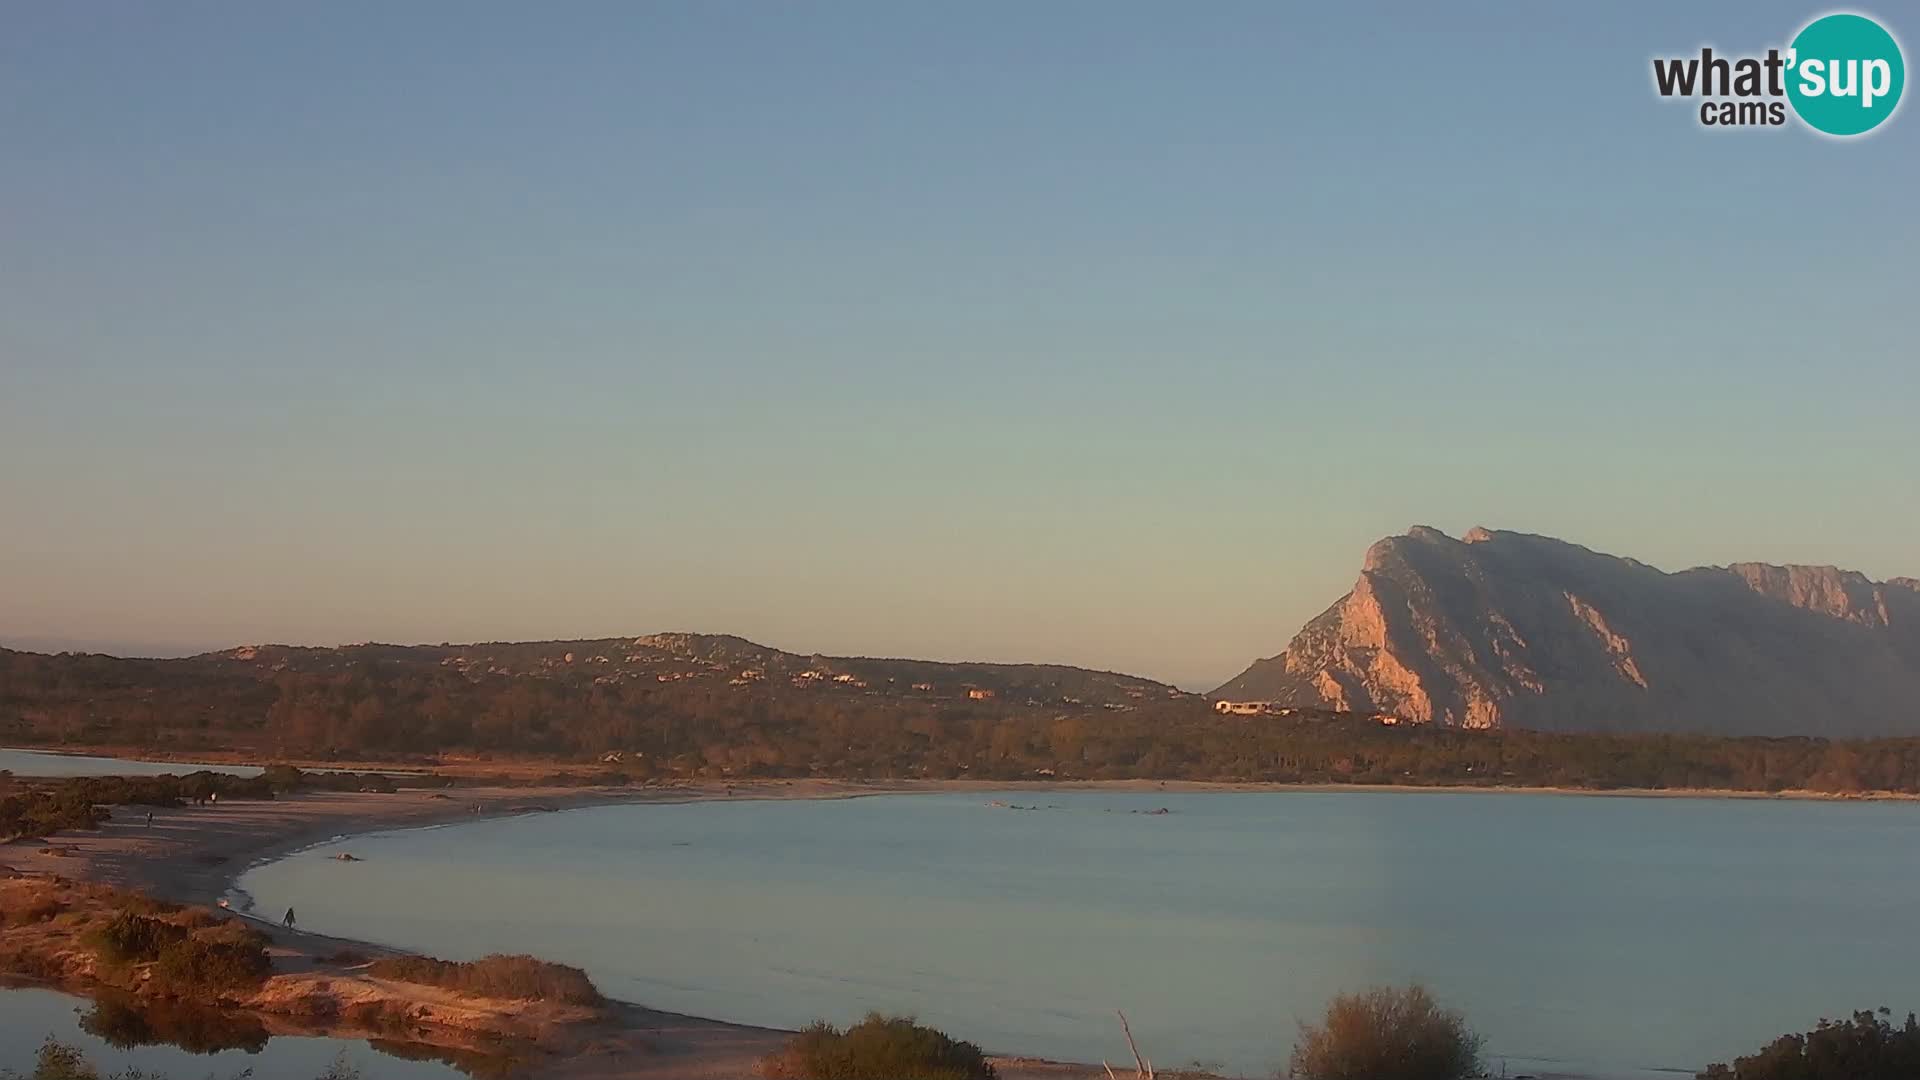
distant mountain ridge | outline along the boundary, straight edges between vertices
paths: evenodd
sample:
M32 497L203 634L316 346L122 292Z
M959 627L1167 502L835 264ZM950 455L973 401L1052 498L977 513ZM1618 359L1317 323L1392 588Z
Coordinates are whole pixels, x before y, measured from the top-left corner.
M1061 665L938 661L791 653L727 634L668 632L630 637L544 641L425 645L362 643L330 647L248 645L161 663L246 665L261 672L325 673L368 662L408 667L435 666L455 669L469 677L546 677L614 684L630 681L708 680L735 686L760 683L818 684L840 690L934 698L984 694L995 698L1092 705L1121 705L1142 700L1198 697L1163 683L1130 675Z
M1213 693L1218 698L1398 714L1409 719L1471 728L1518 727L1558 731L1687 731L1720 734L1859 736L1920 733L1920 580L1899 577L1882 583L1837 567L1739 563L1673 573L1548 537L1475 528L1457 540L1431 527L1418 526L1372 545L1353 590L1301 630L1282 653L1257 662Z

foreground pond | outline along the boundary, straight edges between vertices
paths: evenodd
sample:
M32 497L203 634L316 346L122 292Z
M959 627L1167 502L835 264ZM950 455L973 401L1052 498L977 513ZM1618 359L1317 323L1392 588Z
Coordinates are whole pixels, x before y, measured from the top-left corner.
M309 1080L322 1074L338 1059L359 1068L365 1080L460 1080L464 1074L443 1064L394 1056L362 1041L312 1037L271 1036L251 1021L205 1012L173 1011L157 1013L95 1002L42 988L0 988L0 1067L30 1074L38 1048L50 1037L81 1049L105 1073L135 1067L176 1080L226 1079L249 1069L257 1080ZM395 1047L400 1054L414 1053L407 1048Z

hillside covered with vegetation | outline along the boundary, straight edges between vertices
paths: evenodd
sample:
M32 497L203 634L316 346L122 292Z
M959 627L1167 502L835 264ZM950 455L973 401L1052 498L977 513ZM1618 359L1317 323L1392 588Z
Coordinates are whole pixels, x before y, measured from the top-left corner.
M1548 785L1572 787L1920 792L1920 739L1837 740L1669 735L1579 735L1382 724L1371 717L1302 709L1291 717L1217 715L1204 699L1156 683L1077 669L797 657L729 638L663 637L511 646L252 648L174 661L0 652L0 742L13 745L128 747L184 753L229 750L282 759L423 759L447 753L589 762L631 779L672 776L1041 779L1147 779L1439 785Z

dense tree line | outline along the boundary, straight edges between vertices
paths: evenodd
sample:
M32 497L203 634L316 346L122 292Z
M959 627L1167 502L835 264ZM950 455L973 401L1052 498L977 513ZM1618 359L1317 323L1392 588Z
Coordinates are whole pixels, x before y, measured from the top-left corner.
M1892 1021L1890 1010L1883 1007L1878 1012L1858 1011L1847 1021L1821 1021L1811 1032L1783 1035L1753 1055L1736 1058L1732 1065L1717 1063L1698 1074L1698 1080L1909 1080L1920 1075L1920 1023L1911 1012L1898 1027Z
M1920 738L1855 741L1674 735L1576 735L1381 725L1363 717L1223 717L1192 696L1119 707L1002 700L974 701L794 688L781 681L734 687L714 678L667 682L511 675L470 676L449 668L374 661L325 672L232 670L85 657L0 653L0 741L41 745L244 750L270 757L407 759L448 752L579 761L618 752L618 769L631 776L1150 779L1438 785L1549 785L1584 788L1890 791L1920 793Z

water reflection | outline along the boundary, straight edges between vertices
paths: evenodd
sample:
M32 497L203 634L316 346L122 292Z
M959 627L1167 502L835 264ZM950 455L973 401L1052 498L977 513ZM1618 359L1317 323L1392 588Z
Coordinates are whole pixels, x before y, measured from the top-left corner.
M271 1033L262 1018L173 1003L144 1002L122 994L91 1001L44 988L0 982L0 1067L31 1076L39 1047L50 1038L79 1049L104 1075L136 1069L149 1076L188 1080L204 1076L227 1077L251 1072L252 1077L297 1080L324 1075L338 1061L378 1080L458 1080L465 1075L486 1080L505 1080L512 1071L484 1055L442 1051L396 1042Z
M112 992L97 999L79 1021L80 1029L119 1049L161 1045L174 1046L193 1054L211 1054L232 1049L256 1055L268 1045L269 1034L258 1018L248 1014L212 1009L175 1001L142 1002L124 993Z
M511 1048L503 1046L496 1051L465 1050L389 1039L369 1040L369 1046L383 1054L408 1061L441 1063L477 1080L511 1080L522 1075L527 1062L525 1057Z

